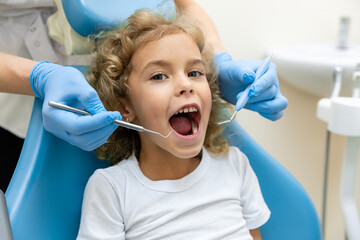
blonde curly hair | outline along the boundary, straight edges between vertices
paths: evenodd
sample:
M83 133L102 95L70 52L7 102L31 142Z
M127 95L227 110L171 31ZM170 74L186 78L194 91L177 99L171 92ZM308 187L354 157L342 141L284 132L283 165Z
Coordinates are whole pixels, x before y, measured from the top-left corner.
M209 151L214 153L221 154L228 152L228 144L222 136L222 127L215 124L220 121L221 111L224 107L228 107L228 104L221 99L217 80L217 75L214 69L213 54L209 47L205 47L205 39L203 34L199 27L187 17L178 12L175 18L168 20L158 14L145 10L139 10L127 19L127 21L119 28L106 33L101 36L95 49L95 55L92 60L88 73L87 78L89 82L96 90L106 109L112 111L119 111L121 107L119 99L126 98L128 89L127 83L132 69L130 63L133 55L136 51L140 47L149 42L159 40L165 36L182 32L187 34L196 42L206 66L206 75L212 95L212 107L204 143L204 147ZM109 159L111 164L115 164L135 153L139 158L140 148L140 138L136 131L120 127L110 136L106 143L97 149L98 158L103 159Z

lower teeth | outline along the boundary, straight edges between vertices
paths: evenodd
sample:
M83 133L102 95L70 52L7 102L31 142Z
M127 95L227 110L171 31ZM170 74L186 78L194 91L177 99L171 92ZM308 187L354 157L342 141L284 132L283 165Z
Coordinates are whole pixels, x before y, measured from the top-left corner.
M192 133L195 134L198 132L198 128L196 123L194 121L190 122L192 123Z

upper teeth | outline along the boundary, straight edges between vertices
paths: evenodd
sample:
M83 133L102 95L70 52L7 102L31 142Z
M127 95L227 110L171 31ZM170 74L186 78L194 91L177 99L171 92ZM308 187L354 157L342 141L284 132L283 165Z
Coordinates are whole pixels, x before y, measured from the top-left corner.
M184 108L175 113L175 114L184 113L193 112L197 112L197 108L193 107L189 107L191 108Z

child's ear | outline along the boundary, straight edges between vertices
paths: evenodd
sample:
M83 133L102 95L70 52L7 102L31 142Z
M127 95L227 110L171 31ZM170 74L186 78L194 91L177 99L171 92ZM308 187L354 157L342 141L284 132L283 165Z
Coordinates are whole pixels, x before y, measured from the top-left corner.
M135 113L132 106L127 99L122 99L124 98L120 99L120 111L122 118L123 121L131 122L136 118Z

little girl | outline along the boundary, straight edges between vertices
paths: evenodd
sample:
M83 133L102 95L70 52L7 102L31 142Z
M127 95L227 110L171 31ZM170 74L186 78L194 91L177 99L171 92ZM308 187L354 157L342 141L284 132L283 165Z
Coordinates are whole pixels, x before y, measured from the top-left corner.
M169 137L165 139L158 135L135 131L119 127L109 139L97 152L100 157L109 159L113 166L97 170L89 180L85 191L78 240L107 239L242 239L261 239L259 228L270 218L270 212L263 199L257 179L245 155L235 147L230 147L222 137L222 128L215 123L219 121L220 111L225 105L220 99L216 78L212 63L212 56L204 47L204 37L200 29L184 16L178 16L174 19L167 20L157 14L142 10L132 15L120 29L108 33L103 41L99 44L89 72L89 81L97 91L107 110L120 110L123 119L165 135L172 131Z

